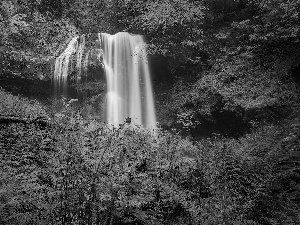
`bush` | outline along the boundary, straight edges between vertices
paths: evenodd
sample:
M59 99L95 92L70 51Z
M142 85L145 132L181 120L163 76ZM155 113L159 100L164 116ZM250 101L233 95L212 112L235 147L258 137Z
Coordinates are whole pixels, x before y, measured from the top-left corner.
M9 123L1 124L0 134L1 142L0 219L0 224L284 224L299 223L299 145L300 125L299 120L292 118L279 126L267 126L258 128L251 133L238 139L227 139L219 136L202 140L193 144L189 140L159 129L152 131L131 124L128 120L118 127L110 127L93 119L84 119L79 111L73 109L68 103L45 127L35 123Z
M5 224L29 224L34 221L40 224L46 223L63 224L109 224L113 223L126 224L154 224L175 223L177 219L173 216L183 214L186 221L193 221L192 205L196 205L190 196L196 195L198 181L202 183L201 179L194 179L194 186L184 190L191 176L189 172L197 171L195 161L191 158L184 155L195 147L189 142L161 130L155 132L126 123L118 128L110 128L93 120L84 120L78 111L66 110L56 117L51 126L46 128L41 128L34 124L10 124L1 127L1 140L4 140L2 146L1 157L7 159L2 162L3 171L1 203L1 222Z
M19 96L15 96L7 92L5 92L1 87L0 89L0 116L3 117L14 117L31 119L35 119L38 117L48 119L48 115L44 106L35 100L30 100L23 98Z

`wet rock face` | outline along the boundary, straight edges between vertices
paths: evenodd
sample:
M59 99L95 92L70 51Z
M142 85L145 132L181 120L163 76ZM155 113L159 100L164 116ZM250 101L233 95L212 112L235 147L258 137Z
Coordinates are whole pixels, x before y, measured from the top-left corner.
M76 43L73 47L73 51L68 55L69 59L65 60L64 64L68 63L68 66L66 68L67 74L65 74L67 78L67 89L64 94L64 97L71 98L77 98L81 104L83 102L94 105L101 105L99 101L103 102L104 100L100 100L100 96L104 95L106 89L106 85L105 70L103 63L103 51L99 42L97 33L92 33L90 34L86 34L79 37ZM60 53L60 57L66 50L67 44L63 52ZM62 97L57 95L56 97L58 98Z

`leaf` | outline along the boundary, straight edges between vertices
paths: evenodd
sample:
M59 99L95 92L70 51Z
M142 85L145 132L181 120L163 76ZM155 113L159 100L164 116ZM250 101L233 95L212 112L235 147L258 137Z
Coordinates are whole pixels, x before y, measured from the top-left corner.
M10 20L10 28L12 32L12 33L16 33L20 34L21 31L29 31L29 25L23 20L28 16L25 14L17 14L13 16Z

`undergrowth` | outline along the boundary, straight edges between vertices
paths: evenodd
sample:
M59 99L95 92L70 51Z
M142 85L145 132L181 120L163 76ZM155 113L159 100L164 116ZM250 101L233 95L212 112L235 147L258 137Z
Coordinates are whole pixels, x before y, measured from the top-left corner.
M177 135L158 129L154 132L127 122L115 128L110 128L96 120L86 118L77 110L68 105L63 110L54 116L47 127L32 123L13 123L0 125L0 174L0 225L24 224L166 224L299 224L300 168L299 140L300 132L300 120L292 119L281 125L259 127L252 133L238 139L227 139L217 136L194 143ZM27 103L25 99L11 97L10 103L1 101L1 105L8 105L23 118L30 111L22 110ZM31 108L40 107L31 102Z

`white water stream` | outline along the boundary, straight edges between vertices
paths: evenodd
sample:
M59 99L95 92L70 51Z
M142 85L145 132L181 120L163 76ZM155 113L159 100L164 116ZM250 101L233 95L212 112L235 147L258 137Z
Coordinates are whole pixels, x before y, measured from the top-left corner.
M146 45L142 36L122 32L114 35L103 33L98 33L98 40L99 46L97 59L102 60L105 70L107 92L105 102L105 116L107 124L117 125L123 123L126 118L130 117L134 123L145 127L156 128L156 121L152 87L149 67L146 54ZM56 96L67 95L68 87L68 79L71 59L73 55L76 57L76 82L79 83L83 82L82 76L88 76L88 74L83 74L83 68L86 72L89 58L87 53L85 58L84 56L86 41L85 35L80 37L74 37L70 42L64 52L57 58L55 63L54 86Z

